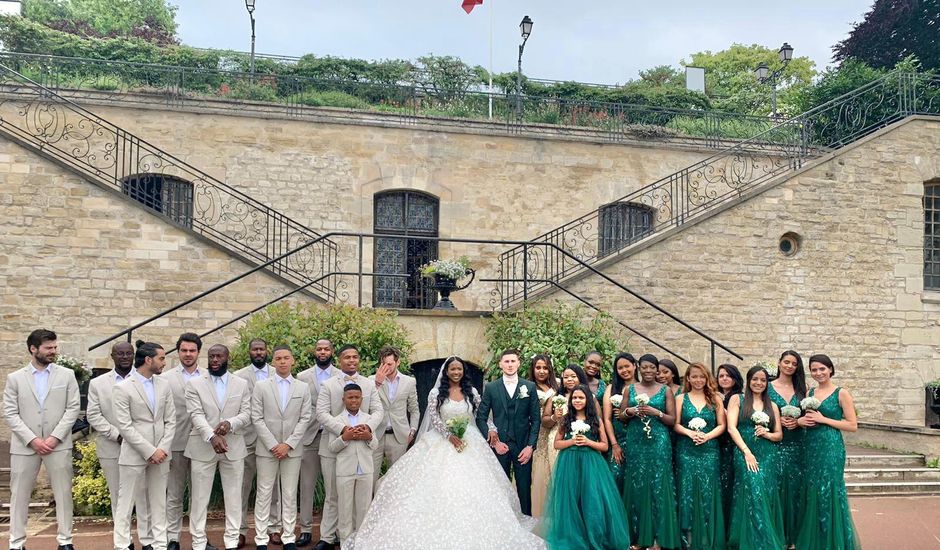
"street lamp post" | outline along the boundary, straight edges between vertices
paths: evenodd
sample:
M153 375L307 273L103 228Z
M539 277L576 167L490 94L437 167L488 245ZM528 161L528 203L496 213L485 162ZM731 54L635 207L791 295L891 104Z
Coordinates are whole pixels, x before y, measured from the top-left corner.
M246 8L249 14L251 23L251 42L250 65L249 70L253 81L254 74L255 52L255 20L254 16L255 6L255 0L245 0Z
M779 78L792 59L793 53L793 49L789 44L785 42L778 51L779 57L782 64L779 68L771 73L768 64L761 62L755 70L755 74L759 82L763 84L769 82L772 93L772 116L775 120L778 116L777 107L777 83Z
M522 56L526 42L531 33L533 22L527 14L522 20L519 27L521 33L522 41L519 47L518 56L517 79L517 119L522 120Z

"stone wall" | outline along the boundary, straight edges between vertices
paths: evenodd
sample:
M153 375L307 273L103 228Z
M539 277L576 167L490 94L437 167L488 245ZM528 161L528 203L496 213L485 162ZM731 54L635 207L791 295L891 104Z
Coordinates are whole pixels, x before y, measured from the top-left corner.
M940 303L923 289L923 183L940 176L940 120L908 119L837 153L833 158L807 170L766 191L623 260L604 272L743 355L743 362L718 349L717 359L748 367L759 360L775 360L783 350L793 348L807 358L814 353L830 354L837 367L836 382L853 391L861 419L915 426L924 426L923 384L940 376ZM620 292L595 277L581 280L573 287L619 317L660 340L690 360L709 362L710 350L706 341ZM790 231L802 240L798 253L788 257L778 251L779 238ZM634 346L661 355L669 355L637 339Z

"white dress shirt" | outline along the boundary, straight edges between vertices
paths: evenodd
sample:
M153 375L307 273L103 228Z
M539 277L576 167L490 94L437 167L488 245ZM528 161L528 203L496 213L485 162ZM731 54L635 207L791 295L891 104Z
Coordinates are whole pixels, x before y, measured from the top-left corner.
M224 404L229 374L227 372L221 376L210 376L214 387L217 399L217 402L221 408Z
M115 383L119 383L122 382L130 377L132 372L134 371L133 367L128 373L127 376L122 376L115 370L112 371L114 376L115 382Z
M254 372L256 381L262 381L268 379L268 366L266 363L260 370L252 365Z
M359 423L359 416L358 411L355 415L346 410L347 419L350 427L356 427ZM356 470L357 475L363 474L361 466L357 462L357 472Z
M331 378L332 374L331 375L332 364L328 364L325 368L320 368L318 365L314 367L316 370L315 372L318 385L322 387L323 383L324 383Z
M192 379L200 376L200 372L198 367L194 369L191 373L184 367L181 367L181 373L185 383L186 382Z
M285 412L290 395L291 382L292 376L288 375L286 378L278 376L276 380L280 398L281 406L281 412Z
M348 375L344 373L342 374L344 385L349 383L353 383L360 384L360 378L358 373L355 373Z
M511 377L503 375L502 379L505 387L507 391L510 398L514 396L516 389L518 385L518 375L516 375Z
M48 394L50 370L48 365L43 369L38 369L30 362L30 371L33 378L40 405L40 407L44 407L44 402Z
M151 409L156 414L156 409L155 390L152 377L150 378L145 378L136 369L133 371L142 384L146 395L149 401Z

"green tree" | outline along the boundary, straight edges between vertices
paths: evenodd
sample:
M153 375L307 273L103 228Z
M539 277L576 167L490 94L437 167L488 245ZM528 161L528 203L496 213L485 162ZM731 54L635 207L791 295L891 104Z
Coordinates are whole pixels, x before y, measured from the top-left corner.
M857 23L847 38L833 46L834 60L843 61L852 58L862 61L874 68L890 68L910 55L918 58L925 69L940 69L940 0L876 0L870 11L866 13L862 22Z
M717 108L738 112L765 115L771 113L771 92L768 84L761 84L753 73L760 63L766 63L772 72L783 66L777 50L760 45L733 44L729 49L716 52L708 51L693 53L688 61L682 61L683 66L703 67L706 72L706 93ZM814 61L806 57L794 57L781 74L777 83L778 111L785 114L799 114L794 104L796 96L805 88L810 86L816 73Z
M102 38L107 37L135 37L162 44L176 43L177 24L175 18L177 8L165 0L23 0L23 14L26 18L55 29L83 36Z

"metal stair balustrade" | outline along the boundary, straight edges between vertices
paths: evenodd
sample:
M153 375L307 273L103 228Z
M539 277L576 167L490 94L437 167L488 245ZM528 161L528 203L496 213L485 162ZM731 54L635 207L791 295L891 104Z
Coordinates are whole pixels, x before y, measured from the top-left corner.
M287 216L151 144L5 66L0 65L0 132L17 143L61 165L103 188L123 194L173 225L197 234L251 265L264 263L306 243L317 243L267 266L269 272L294 285L301 286L323 300L331 300L335 294L331 279L322 276L335 270L337 244Z
M748 192L793 173L810 161L849 144L905 117L919 114L940 115L940 75L895 71L798 116L783 121L766 131L610 202L576 219L533 239L531 244L553 244L554 248L517 246L500 256L502 279L520 281L519 273L525 273L526 283L512 283L504 290L502 308L509 308L552 286L548 282L560 282L584 272L584 265L597 265L605 259L619 257L658 234L703 218L716 208L732 202ZM580 261L574 262L558 250L564 250Z

